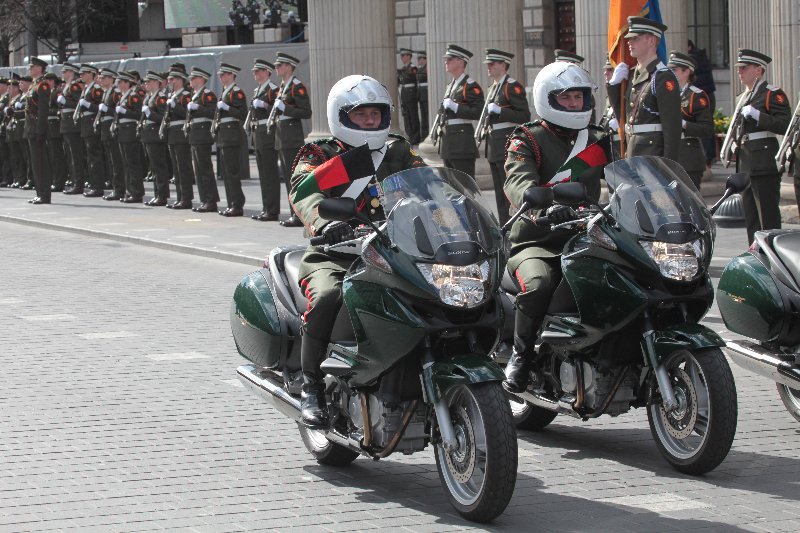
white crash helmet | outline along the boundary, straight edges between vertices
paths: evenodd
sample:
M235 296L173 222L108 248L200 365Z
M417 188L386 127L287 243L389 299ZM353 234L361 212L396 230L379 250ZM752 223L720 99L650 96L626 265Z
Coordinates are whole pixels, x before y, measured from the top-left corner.
M569 129L579 130L587 127L591 117L593 102L592 95L597 88L587 71L578 65L562 61L557 61L546 66L540 71L535 80L533 88L534 106L537 113L542 119L557 126ZM584 104L582 110L570 111L559 105L555 97L566 90L582 90L584 99Z
M332 88L328 96L327 105L327 117L330 130L334 136L350 146L357 147L367 143L372 150L382 149L388 137L391 121L391 115L393 107L391 98L387 89L374 78L364 75L352 75L339 80ZM366 105L378 107L381 111L381 121L378 127L373 129L363 129L355 125L348 117L348 113L357 107Z

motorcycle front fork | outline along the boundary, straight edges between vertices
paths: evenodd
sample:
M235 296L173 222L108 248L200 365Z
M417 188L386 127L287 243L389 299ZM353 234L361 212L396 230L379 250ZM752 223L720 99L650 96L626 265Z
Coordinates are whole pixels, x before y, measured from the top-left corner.
M644 329L643 338L641 344L643 353L654 372L662 399L662 404L665 411L670 412L676 409L678 406L670 380L668 371L663 363L659 363L655 349L654 340L655 330L653 322L649 312L645 311L644 316Z

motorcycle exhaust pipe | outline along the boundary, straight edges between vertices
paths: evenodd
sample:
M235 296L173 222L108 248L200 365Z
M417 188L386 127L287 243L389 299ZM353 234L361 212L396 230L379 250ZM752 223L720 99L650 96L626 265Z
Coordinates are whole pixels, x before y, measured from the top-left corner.
M262 370L251 364L240 366L237 370L238 377L249 391L269 404L284 415L298 422L301 420L301 411L300 400L292 396L284 389L283 377L268 370Z
M777 383L785 385L793 389L800 389L800 368L791 364L776 356L776 352L771 351L753 342L741 340L725 342L727 347L723 348L731 359L740 366L760 375L764 376Z

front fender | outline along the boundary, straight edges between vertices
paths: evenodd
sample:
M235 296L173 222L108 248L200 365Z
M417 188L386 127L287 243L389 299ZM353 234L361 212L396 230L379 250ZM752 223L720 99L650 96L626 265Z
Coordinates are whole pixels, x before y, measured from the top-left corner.
M446 395L454 387L460 385L466 385L485 382L503 381L505 376L501 368L494 363L489 357L473 354L456 355L444 360L435 361L423 368L423 383L427 403L434 403Z
M660 364L675 351L682 350L687 350L691 351L699 349L725 346L725 341L714 331L700 324L678 324L668 328L649 332L645 337L649 336L648 343L652 346L656 361Z

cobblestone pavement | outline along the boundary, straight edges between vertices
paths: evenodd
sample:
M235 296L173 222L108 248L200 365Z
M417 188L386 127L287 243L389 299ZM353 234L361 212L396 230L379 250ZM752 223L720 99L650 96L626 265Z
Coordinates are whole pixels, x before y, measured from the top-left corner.
M374 462L361 458L345 469L317 466L303 446L295 425L249 395L236 379L235 368L244 361L236 354L227 322L233 286L253 266L87 236L2 222L0 228L2 242L0 300L5 325L0 360L0 531L142 531L147 530L216 531L262 530L347 531L374 529L422 531L444 531L476 528L454 513L439 482L432 451ZM487 529L503 531L800 531L800 459L797 455L800 426L785 412L773 384L734 365L739 401L739 427L732 451L721 467L702 477L685 476L671 469L656 451L644 410L584 423L561 416L542 433L520 432L519 477L508 510ZM743 230L720 230L714 268L717 276L726 259L745 247ZM249 220L245 221L262 234L264 250L288 236ZM69 216L69 206L45 206L54 221ZM714 329L725 331L715 309L706 320ZM22 192L2 192L0 207L8 206L4 199ZM227 231L249 230L243 222Z

